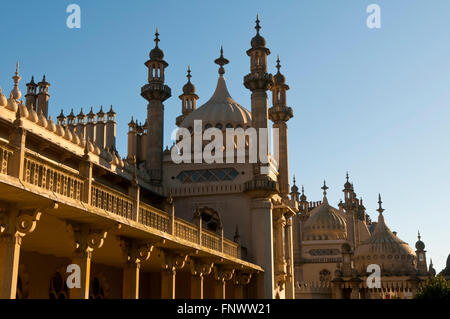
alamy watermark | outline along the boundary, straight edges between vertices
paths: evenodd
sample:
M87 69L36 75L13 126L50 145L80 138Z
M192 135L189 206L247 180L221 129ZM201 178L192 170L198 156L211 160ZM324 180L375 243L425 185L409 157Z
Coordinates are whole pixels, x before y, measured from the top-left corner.
M206 163L210 164L215 163L258 163L262 164L260 174L268 174L271 165L278 169L279 151L279 128L272 128L273 144L273 157L269 151L269 128L263 128L256 129L252 127L244 129L240 127L236 128L225 128L225 139L222 129L211 127L203 129L202 120L195 120L193 129L182 128L178 128L173 131L171 137L175 144L171 151L171 158L174 163Z
M66 23L67 27L71 29L76 28L81 28L81 9L79 5L77 4L69 4L66 9L66 13L70 13L66 20Z

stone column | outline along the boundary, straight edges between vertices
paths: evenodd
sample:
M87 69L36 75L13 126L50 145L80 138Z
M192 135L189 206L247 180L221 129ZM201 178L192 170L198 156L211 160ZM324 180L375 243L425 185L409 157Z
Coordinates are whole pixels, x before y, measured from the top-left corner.
M165 250L162 250L163 259L162 264L163 269L161 273L161 299L175 299L175 285L176 273L177 269L182 269L187 261L188 255L186 254L179 254Z
M285 232L286 220L283 213L283 209L274 209L274 229L275 251L274 253L275 257L275 283L278 287L281 292L284 288L286 280L286 270L285 247Z
M252 276L252 272L236 271L233 280L234 288L235 296L234 294L234 299L243 299L247 296L244 296L244 286L248 285L250 282Z
M286 292L286 299L295 299L295 282L294 269L293 246L293 229L292 225L293 221L293 217L289 217L286 221L286 228L285 226L286 234L286 241L287 269Z
M16 294L20 252L20 248L23 237L32 232L33 232L41 215L39 211L35 210L29 211L20 211L16 208L12 208L5 212L0 212L0 299L16 299Z
M226 297L226 281L230 280L234 277L233 276L235 270L234 269L226 268L222 265L218 265L214 267L214 277L215 281L214 294L214 298L217 299L225 299Z
M139 278L140 268L141 262L146 260L149 258L154 246L146 244L138 243L134 241L127 239L121 239L121 245L125 258L125 263L123 273L123 278L122 299L139 299Z
M23 180L25 152L25 144L27 131L22 127L23 124L20 115L20 107L16 114L16 119L14 122L14 127L12 132L9 138L9 142L13 149L14 150L11 159L10 165L8 165L8 174L17 178Z
M92 176L92 168L93 166L88 153L88 149L87 145L88 141L86 141L85 154L79 164L79 173L82 178L83 176L83 186L81 192L82 192L81 197L81 201L89 205L91 204Z
M107 235L107 231L103 230L92 230L88 225L82 224L82 225L73 223L69 225L73 232L75 247L72 259L72 264L78 265L80 269L80 288L75 287L70 289L69 294L70 299L89 299L90 278L91 266L91 260L94 249L101 248Z
M190 263L191 271L191 299L203 299L204 283L204 276L210 274L213 267L214 263L209 261L203 261L200 259L191 259L191 265Z
M259 265L264 269L264 274L257 275L257 297L262 298L273 299L275 287L274 280L274 268L273 245L272 202L266 198L254 198L251 203L252 235L251 239L252 245L252 252L253 262Z

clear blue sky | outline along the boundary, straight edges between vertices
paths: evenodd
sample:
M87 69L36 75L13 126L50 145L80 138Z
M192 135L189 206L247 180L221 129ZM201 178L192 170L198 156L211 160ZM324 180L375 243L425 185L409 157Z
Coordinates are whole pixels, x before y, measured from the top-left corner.
M249 59L245 52L250 46L256 12L260 15L263 34L272 53L268 62L274 74L276 55L280 55L283 71L291 88L288 94L288 104L293 107L295 117L289 121L289 140L290 173L296 175L298 184L304 184L309 200L320 200L323 179L327 180L330 201L336 204L342 196L341 190L348 170L357 192L363 199L370 215L376 220L377 194L381 192L384 203L386 220L390 227L414 248L418 228L437 270L441 270L450 251L450 183L450 40L450 2L446 0L357 1L353 0L279 1L22 1L3 1L0 8L0 85L7 95L11 89L16 60L20 62L21 90L25 94L25 85L33 74L38 81L44 72L51 84L50 112L55 117L62 107L67 114L72 107L76 110L113 104L118 114L118 149L122 156L126 156L126 131L131 115L145 121L146 102L139 94L147 76L144 64L153 45L153 36L156 25L160 28L161 47L169 64L166 75L167 84L172 88L173 97L165 103L165 143L170 144L170 134L181 108L178 96L184 83L187 64L191 65L200 105L209 99L216 85L217 67L212 61L218 57L220 45L224 46L225 55L231 62L226 68L227 83L232 96L242 105L249 108L250 95L241 82L249 70ZM366 28L366 6L375 2L381 6L382 27L378 31ZM67 29L66 24L66 6L71 3L79 4L82 11L81 29Z

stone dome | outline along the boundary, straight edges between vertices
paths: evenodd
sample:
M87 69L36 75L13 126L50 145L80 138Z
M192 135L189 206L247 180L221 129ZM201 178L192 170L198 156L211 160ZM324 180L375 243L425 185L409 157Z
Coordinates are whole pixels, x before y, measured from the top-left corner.
M355 265L358 271L365 272L369 264L379 264L384 272L387 272L391 274L398 274L404 272L408 273L415 272L415 261L416 255L407 243L404 242L393 233L385 223L383 214L380 212L377 225L372 235L355 250L354 257Z
M214 127L220 125L220 128L224 129L228 126L236 127L239 126L245 129L246 127L251 125L251 113L232 99L228 91L224 77L220 76L218 80L216 89L212 97L204 104L188 115L182 122L180 126L186 128L194 128L194 120L202 120L203 128L207 128L206 126Z
M305 240L332 240L347 239L347 228L345 219L338 210L329 205L329 204L325 196L322 203L311 211L311 215L303 227L304 232L303 236Z
M151 60L158 61L162 61L164 58L164 54L162 50L158 47L157 46L151 50L149 56Z
M182 88L184 94L195 94L195 86L189 81L183 86L183 90Z

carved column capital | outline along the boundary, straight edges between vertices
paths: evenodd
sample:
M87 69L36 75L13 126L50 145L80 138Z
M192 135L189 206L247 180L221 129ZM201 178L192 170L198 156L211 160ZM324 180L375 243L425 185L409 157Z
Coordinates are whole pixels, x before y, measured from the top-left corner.
M213 275L215 280L218 281L223 282L228 281L232 279L235 272L235 269L233 268L228 268L224 266L218 265L217 264L214 268L214 273Z
M82 224L67 222L67 227L71 230L73 237L76 255L84 254L89 258L94 250L102 247L109 231L102 229L97 229L91 228L91 226L86 224Z
M248 285L249 284L252 277L252 272L246 271L236 271L233 279L233 283L238 286Z
M0 211L0 235L3 237L8 237L8 235L14 237L21 238L34 231L41 216L41 212L37 209L25 210L20 210L16 208L12 208L11 210L7 211ZM22 242L19 240L19 244Z
M139 264L143 261L148 260L154 248L154 245L149 244L126 238L120 238L120 245L122 249L123 254L127 263L132 264Z
M194 276L198 276L202 277L210 274L213 268L214 264L214 262L207 260L203 260L199 258L191 258L190 266L191 274Z
M186 261L188 260L189 255L186 253L181 253L173 252L163 249L161 249L162 259L162 263L161 265L163 270L168 270L174 272L176 272L176 270L181 269L185 266Z

